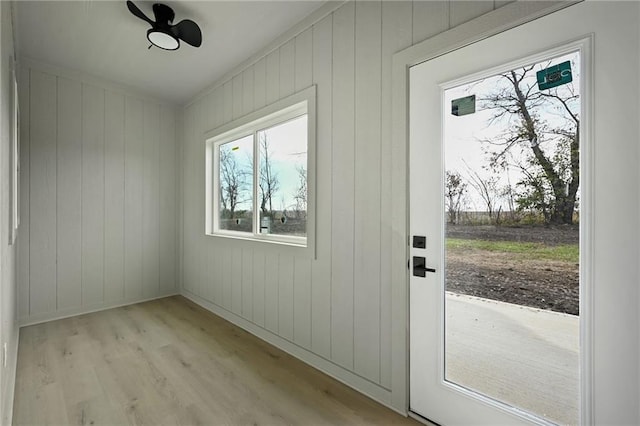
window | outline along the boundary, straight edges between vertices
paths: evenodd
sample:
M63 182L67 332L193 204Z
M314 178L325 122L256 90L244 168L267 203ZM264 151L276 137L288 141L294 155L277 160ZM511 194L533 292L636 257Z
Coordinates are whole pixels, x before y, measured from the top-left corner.
M206 233L210 235L304 247L310 247L313 239L313 195L315 123L315 86L305 90L213 131L207 137Z

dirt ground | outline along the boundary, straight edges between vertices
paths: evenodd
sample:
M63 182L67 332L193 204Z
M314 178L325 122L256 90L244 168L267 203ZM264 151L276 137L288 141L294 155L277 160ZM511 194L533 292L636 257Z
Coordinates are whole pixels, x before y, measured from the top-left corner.
M454 292L533 307L577 315L579 311L579 264L560 261L522 259L507 253L462 249L464 250L450 250L447 255L447 290ZM579 236L578 227L572 226L550 228L542 227L504 227L482 226L458 226L448 226L447 235L454 238L509 241L538 242L552 245L577 243Z

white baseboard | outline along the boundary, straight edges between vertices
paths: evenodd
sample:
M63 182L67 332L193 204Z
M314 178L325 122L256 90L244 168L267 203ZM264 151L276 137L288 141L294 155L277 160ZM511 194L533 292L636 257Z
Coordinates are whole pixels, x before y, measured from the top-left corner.
M181 294L177 291L178 290L158 295L148 298L139 298L125 299L112 302L103 303L68 309L47 313L34 315L27 317L19 318L19 327L24 327L37 324L76 316L124 306L140 303Z

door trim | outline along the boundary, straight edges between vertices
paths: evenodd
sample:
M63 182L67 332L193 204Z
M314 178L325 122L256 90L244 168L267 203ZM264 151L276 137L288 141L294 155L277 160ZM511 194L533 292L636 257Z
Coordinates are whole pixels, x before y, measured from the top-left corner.
M391 162L392 176L391 180L392 196L392 276L395 282L392 286L391 303L392 365L391 404L394 409L405 414L409 413L409 275L407 261L409 255L408 238L409 211L408 207L409 193L408 149L409 145L409 68L413 66L479 41L570 6L578 1L523 2L517 1L410 47L395 54L392 63L392 152ZM582 422L589 425L593 418L591 410L591 393L582 392L583 397L582 406L589 409L581 409ZM591 368L584 368L585 376L581 377L581 387L591 390ZM584 353L591 353L591 346L582 345ZM586 336L590 345L592 336ZM582 358L591 365L591 359Z

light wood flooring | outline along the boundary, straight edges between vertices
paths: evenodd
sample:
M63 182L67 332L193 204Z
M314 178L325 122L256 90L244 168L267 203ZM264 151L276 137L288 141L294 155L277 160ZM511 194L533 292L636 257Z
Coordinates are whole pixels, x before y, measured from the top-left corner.
M75 424L80 425L119 424L236 424L240 425L277 424L419 424L397 414L180 296L154 301L21 328L14 408L14 424Z

